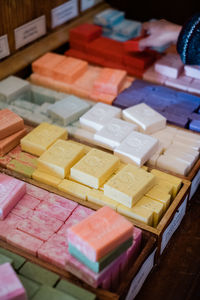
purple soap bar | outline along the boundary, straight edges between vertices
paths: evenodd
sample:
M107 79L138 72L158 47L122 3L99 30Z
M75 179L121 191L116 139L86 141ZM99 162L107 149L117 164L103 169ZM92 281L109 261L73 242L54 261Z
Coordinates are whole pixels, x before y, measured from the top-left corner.
M188 118L184 116L179 116L165 111L161 114L165 117L166 117L168 122L177 126L185 128L186 127L187 127L188 122Z
M165 109L165 112L170 114L171 112L173 115L182 116L188 117L188 113L187 109L185 109L176 105L171 105Z
M192 113L189 117L189 119L194 120L200 121L200 114L194 113Z
M200 132L200 121L198 120L195 120L191 121L189 125L189 129L195 131Z

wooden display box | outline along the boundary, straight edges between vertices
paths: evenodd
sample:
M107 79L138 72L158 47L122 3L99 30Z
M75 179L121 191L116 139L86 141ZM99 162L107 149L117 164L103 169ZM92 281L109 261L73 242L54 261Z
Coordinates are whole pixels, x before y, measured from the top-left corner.
M154 260L156 249L156 239L147 233L143 232L142 240L142 244L141 251L134 264L130 268L126 275L120 283L116 291L112 292L99 288L95 289L80 280L70 273L63 269L59 268L36 257L1 240L0 241L0 247L7 249L26 258L27 260L37 264L56 273L62 277L77 285L86 289L96 294L98 299L107 300L112 300L125 299L130 300L134 299L137 294L141 288L146 278L153 268L154 266ZM143 271L145 267L145 272Z

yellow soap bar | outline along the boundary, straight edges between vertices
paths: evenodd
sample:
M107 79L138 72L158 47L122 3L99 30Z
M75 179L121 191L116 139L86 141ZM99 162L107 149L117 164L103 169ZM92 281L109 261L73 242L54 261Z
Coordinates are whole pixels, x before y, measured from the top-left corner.
M42 123L34 129L23 138L22 138L20 142L22 150L35 155L39 156L43 153L55 142L59 139L63 139L64 140L68 138L67 130L61 127L47 123L43 122L45 123Z
M155 182L155 177L152 173L147 172L141 168L129 164L105 183L104 188L104 194L114 200L130 208L147 192L154 186Z
M151 226L153 225L153 212L149 210L144 207L135 207L129 208L121 204L120 203L117 207L117 212L126 216L132 218L148 225Z
M63 179L69 174L70 168L79 160L84 156L84 148L82 145L78 145L70 142L71 141L58 140L46 151L42 154L38 160L38 164L37 166L38 170L46 172L51 175L56 176Z
M115 156L106 152L97 149L93 149L87 153L78 163L71 168L71 171L70 176L75 180L88 186L95 188L99 188L115 171L119 166L120 160Z
M33 179L35 179L35 180L46 184L54 187L58 187L59 183L60 185L61 179L57 177L56 177L40 171L36 170L35 170L32 175Z
M155 169L151 170L151 173L163 180L166 180L164 181L168 182L173 185L173 189L172 194L173 198L175 198L178 192L181 187L182 183L182 180L179 178L169 174L163 172Z
M165 192L171 195L172 197L173 188L173 184L170 183L165 181L165 180L162 179L158 177L156 177L156 182L155 186L159 186L157 187L160 188Z
M88 194L90 190L91 189L87 187L78 183L65 179L59 184L58 188L60 191L65 192L71 195L79 198L85 200L87 200L87 194Z
M148 167L144 165L142 167L140 167L146 171L148 171Z
M95 203L102 206L108 206L115 210L118 208L116 207L120 204L116 201L115 201L104 195L105 194L101 191L96 190L92 189L93 190L90 190L87 196L88 201Z
M145 196L146 196L157 201L161 202L164 206L164 211L166 211L170 204L171 196L170 194L165 192L161 187L158 186L160 185L156 185L148 191Z
M68 141L77 145L83 146L84 148L84 153L86 154L93 148L87 145L83 144L82 144L76 141L72 140L68 140Z
M116 174L123 169L126 165L126 164L120 161L119 167L117 169L114 173Z
M156 228L162 216L164 211L163 209L164 205L161 203L150 198L144 196L136 203L135 207L143 207L153 212L153 226Z

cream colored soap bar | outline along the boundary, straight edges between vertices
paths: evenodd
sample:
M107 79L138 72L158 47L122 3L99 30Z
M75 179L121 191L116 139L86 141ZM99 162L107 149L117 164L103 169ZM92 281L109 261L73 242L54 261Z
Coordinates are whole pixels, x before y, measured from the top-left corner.
M71 167L79 160L84 156L84 147L80 145L77 145L68 141L59 140L54 144L46 151L42 154L38 160L38 170L45 172L51 175L56 176L63 179L68 175Z
M171 196L170 194L165 191L165 190L161 188L163 187L159 187L159 185L156 185L148 191L145 195L146 196L157 201L161 202L163 204L163 208L165 212L166 211L170 204Z
M135 207L143 207L153 212L153 226L156 228L161 218L164 211L164 205L161 203L150 198L144 196L137 202Z
M146 224L150 226L154 225L153 224L153 211L149 210L144 207L135 207L129 208L121 204L120 203L117 207L117 212L126 216L134 219L141 222Z
M56 187L60 184L61 180L60 178L56 177L40 171L36 170L35 170L32 175L33 176L31 177L37 181L44 183L51 186Z
M95 188L99 188L115 171L119 166L120 162L118 158L111 154L102 151L97 149L93 149L84 156L78 163L71 168L71 171L70 176L75 180L88 186Z
M114 200L130 208L154 186L155 182L155 176L152 176L152 174L147 172L141 168L136 167L129 164L120 171L109 180L108 180L104 186L104 194Z
M173 172L181 175L186 176L190 170L191 166L188 162L182 160L177 157L172 157L171 155L167 155L161 155L158 159L156 165L159 168Z
M165 173L161 171L154 169L150 172L156 176L156 183L160 184L159 183L159 180L164 181L172 185L173 186L172 195L172 196L174 199L180 189L182 184L182 180L179 178L170 174Z
M63 139L63 140L67 139L67 130L58 126L53 125L46 123L42 123L34 129L28 134L23 138L22 138L20 143L21 145L22 150L38 156L39 156L43 153L54 143L59 139Z
M71 195L79 198L85 200L87 200L87 195L90 191L90 188L87 187L78 183L65 179L59 184L58 188L60 191L65 192Z
M87 196L88 201L95 203L102 206L108 206L115 210L117 210L117 206L120 204L118 202L104 195L105 194L101 191L96 190L92 189L93 190L90 190Z

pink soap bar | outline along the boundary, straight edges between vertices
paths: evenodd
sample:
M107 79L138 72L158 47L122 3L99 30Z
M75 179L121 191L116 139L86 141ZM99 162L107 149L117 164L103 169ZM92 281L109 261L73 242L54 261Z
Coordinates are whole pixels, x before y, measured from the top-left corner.
M39 248L42 246L43 243L44 242L32 236L21 231L16 229L15 229L11 231L10 231L7 237L7 242L21 249L30 253L35 256Z
M24 122L22 118L15 113L10 110L6 108L7 109L0 110L0 121L1 119L0 126L0 140L5 138L23 129L24 129Z
M99 92L93 89L93 90L90 94L90 99L94 100L93 101L106 103L107 104L112 104L112 103L116 97L116 95L109 94L107 93Z
M6 238L8 234L11 230L16 229L19 222L23 220L24 219L14 214L10 213L9 213L5 219L1 221L0 219L0 238L4 240L6 240Z
M32 220L29 219L25 219L18 223L17 228L18 229L34 237L43 241L45 241L49 239L54 233L54 230L46 225L46 226L43 224L35 222Z
M23 206L18 203L12 210L12 213L24 219L31 217L33 213L33 210L24 206Z
M50 203L46 201L42 201L38 206L36 210L39 211L43 212L51 218L52 217L53 217L61 221L65 222L70 215L71 215L71 211L60 206L55 203Z
M33 185L26 183L26 192L27 194L36 198L40 200L40 201L43 200L47 200L50 194L49 192Z
M79 204L75 202L66 198L60 196L52 193L50 193L48 199L46 200L50 203L55 204L59 206L64 208L65 209L69 210L70 212L74 211L74 210L78 205Z
M21 207L22 206L26 207L30 209L34 209L40 204L40 200L26 193L18 203Z
M26 300L28 299L26 293L26 292L23 286L14 270L10 264L11 263L5 263L1 265L0 266L0 299L3 300Z
M177 54L172 53L168 53L160 59L155 63L155 70L160 73L166 76L173 78L177 78L182 71L184 67L183 63L181 60L179 55Z
M133 234L133 224L124 217L119 214L109 207L105 207L107 206L101 208L93 214L84 220L68 229L68 242L72 243L75 247L91 260L96 261L104 256L131 237Z
M89 208L85 207L81 205L77 205L79 206L73 211L73 215L71 216L76 217L77 217L81 220L80 221L95 213L95 211Z
M126 71L119 70L107 68L103 68L99 75L99 77L95 80L94 85L94 90L98 92L111 94L112 95L117 96L122 85L126 77L127 73Z
M50 263L62 268L65 268L66 263L69 259L70 258L70 254L68 253L67 240L67 239L63 237L56 234L54 234L49 240L42 245L38 251L38 257Z
M80 89L84 89L84 90L88 91L88 93L92 92L93 86L93 85L95 81L98 77L100 73L101 69L102 68L91 66L89 66L87 71L80 77L74 82L74 86Z
M63 222L53 217L48 217L50 216L44 213L46 212L38 211L37 210L32 212L34 213L29 217L28 217L29 219L41 224L42 225L46 226L50 229L55 232L57 232L63 224Z
M25 183L21 181L11 177L4 174L0 174L0 219L4 219L12 209L25 194L26 192L26 187Z

